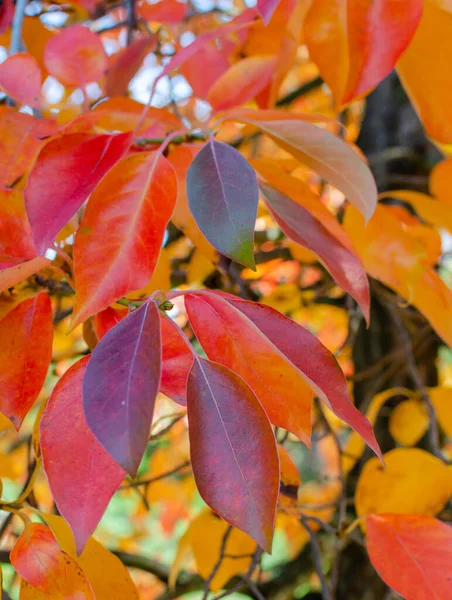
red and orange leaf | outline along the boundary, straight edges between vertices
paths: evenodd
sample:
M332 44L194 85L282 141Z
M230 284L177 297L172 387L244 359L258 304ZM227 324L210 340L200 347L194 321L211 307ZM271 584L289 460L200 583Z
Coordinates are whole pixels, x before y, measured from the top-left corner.
M186 405L186 394L188 377L193 364L193 355L188 346L182 334L169 318L161 314L162 357L162 369L160 387L160 391L179 404Z
M130 45L123 49L113 57L113 61L108 70L105 88L106 94L111 97L125 95L128 89L129 84L139 69L145 58L156 44L156 39L148 36L147 34L134 39Z
M276 57L269 55L256 55L241 60L233 65L213 84L208 93L207 99L216 111L223 110L244 104L259 94L271 80L275 66Z
M120 322L124 318L128 315L128 309L126 308L119 310L111 307L107 307L106 309L96 314L93 318L93 325L97 336L100 341L107 332Z
M51 360L53 335L52 310L49 296L43 292L21 303L0 321L0 361L5 367L0 374L0 387L1 391L0 408L1 412L10 419L18 431L24 418L36 400L44 383Z
M0 294L31 276L50 264L50 260L43 257L35 257L35 258L13 266L0 270Z
M19 262L34 258L37 254L33 243L29 222L25 211L23 195L22 193L13 189L0 190L0 268L6 268L14 265Z
M370 319L370 295L367 277L360 260L349 238L340 225L327 209L313 193L302 182L283 174L277 185L292 196L289 197L266 184L259 184L263 197L271 213L282 230L289 238L314 252L329 271L336 282L357 301L368 323Z
M154 410L155 400L159 389L161 373L161 333L159 311L155 303L151 300L127 316L104 336L94 350L86 371L83 383L83 403L85 415L88 425L98 440L114 460L130 474L135 476L148 441Z
M74 244L76 295L73 319L73 325L81 323L90 316L104 309L122 296L147 284L155 268L162 244L166 228L175 206L177 195L177 180L174 170L168 160L158 152L144 152L130 155L118 162L104 178L91 196Z
M47 143L40 153L30 174L25 192L25 205L30 222L36 247L39 254L43 254L63 227L68 222L87 199L102 178L129 149L133 137L128 133L116 135L101 135L79 134L65 135ZM52 181L52 194L49 194L48 183Z
M278 145L316 172L327 181L342 192L346 197L368 220L374 212L377 200L377 190L375 182L369 168L353 149L345 142L325 129L316 126L306 120L293 118L290 114L284 113L278 118L274 118L275 111L254 111L249 109L229 110L224 118L254 125L272 137ZM316 120L314 115L311 120Z
M188 3L177 0L160 0L154 3L149 3L145 1L140 4L138 10L139 15L145 20L168 24L176 24L181 22L185 17L188 11L189 5Z
M50 529L45 525L38 523L32 523L26 526L11 552L11 563L16 571L28 585L33 587L46 598L50 597L59 600L68 600L77 598L77 600L94 600L94 595L87 579L81 568L73 558L61 550ZM36 594L35 598L40 598L40 594ZM28 598L34 598L31 594Z
M367 548L371 562L382 579L399 594L408 600L423 600L430 598L437 600L448 600L450 596L452 575L452 527L430 516L418 515L387 514L371 514L366 518L367 532Z
M266 551L271 551L279 486L279 462L274 435L266 414L251 390L242 379L224 366L200 358L194 361L188 383L187 400L192 468L199 492L206 503L227 522L248 534Z
M227 367L242 378L252 390L268 415L270 422L293 433L308 446L310 446L311 424L312 391L297 368L259 331L257 327L238 310L218 295L200 293L185 295L185 302L190 323L201 345L210 359Z
M7 58L0 66L0 88L9 96L22 104L28 105L39 110L40 104L41 76L40 68L36 60L32 55L24 53L18 53Z
M242 264L254 269L254 231L258 202L258 190L256 176L254 171L244 157L236 150L226 144L211 139L196 155L187 173L187 193L190 210L201 230L209 242L220 252Z
M44 57L44 62L48 72L65 86L82 87L91 82L98 82L106 73L108 66L108 59L101 40L99 36L92 32L86 27L79 25L74 25L63 30L49 40L45 48Z
M78 554L80 554L107 507L112 496L125 477L125 471L117 465L96 439L87 424L83 410L82 383L90 357L85 357L73 365L60 379L54 389L40 422L40 440L43 465L53 496L59 511L69 524L73 532Z
M422 0L378 0L374 2L363 2L359 0L314 0L305 20L305 37L310 56L319 68L321 75L332 91L337 105L341 106L367 93L391 72L402 53L406 50L419 24L422 13Z
M199 98L206 99L210 89L215 82L227 71L230 66L228 58L229 54L228 48L223 46L220 49L215 43L211 41L199 49L194 55L190 57L181 65L180 70L192 89L195 96Z
M352 403L344 375L334 355L311 333L274 309L268 306L239 299L230 295L225 295L226 300L247 316L261 331L302 373L313 390L319 397L338 417L344 421L362 437L370 448L381 458L381 452L375 437L371 425L367 419Z
M257 0L257 9L263 20L266 26L268 24L280 1L281 0Z

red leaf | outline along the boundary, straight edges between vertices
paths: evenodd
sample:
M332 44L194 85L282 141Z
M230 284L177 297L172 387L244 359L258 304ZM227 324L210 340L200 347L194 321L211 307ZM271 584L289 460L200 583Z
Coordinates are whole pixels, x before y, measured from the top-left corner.
M101 40L99 36L92 32L86 27L79 25L74 25L64 29L48 41L44 54L44 62L48 72L65 86L82 87L91 82L97 82L105 75L108 65L108 59Z
M260 188L272 215L283 231L289 238L314 252L329 271L336 282L358 302L368 324L370 319L370 297L368 281L364 268L346 233L324 205L315 196L311 197L308 190L297 203L279 191L265 184L260 184ZM294 180L294 185L299 183Z
M392 514L372 514L367 517L367 547L371 561L381 578L399 594L408 600L449 600L451 596L452 566L452 528L431 516Z
M182 405L186 405L186 394L188 377L193 364L193 356L182 334L169 318L161 314L162 356L162 370L160 386L160 391L168 397Z
M41 420L40 427L40 439L44 470L48 479L51 491L59 511L69 524L74 534L78 554L80 554L107 507L110 500L125 476L124 470L117 465L96 439L87 424L83 410L82 387L83 379L90 357L85 357L73 365L60 379L54 389Z
M263 20L266 26L268 24L280 1L281 0L257 0L257 9Z
M241 300L233 296L222 294L229 302L247 316L261 331L303 374L313 390L326 405L340 418L359 434L373 451L381 458L381 452L373 432L372 427L367 419L352 403L344 375L336 359L314 335L287 317L270 307L257 303Z
M107 307L106 309L100 312L94 316L93 321L95 332L99 340L103 338L105 334L127 316L128 312L127 307L122 310L115 309L111 307Z
M13 189L0 190L0 268L6 268L24 260L30 259L36 257L36 251L32 240L30 227L25 210L23 196L21 192Z
M181 2L178 0L159 0L158 2L152 3L142 2L138 9L139 15L145 20L168 24L176 24L181 22L185 17L188 11L188 4L185 2Z
M0 86L7 95L22 104L28 105L36 109L40 109L41 72L38 64L36 60L32 55L24 53L18 53L7 58L4 62L0 64Z
M272 423L292 432L310 447L312 392L297 368L267 339L249 319L220 296L206 293L185 295L185 303L190 322L198 340L210 359L229 368L246 382L262 405Z
M11 26L13 20L15 9L13 0L3 0L2 4L0 8L0 33L1 33Z
M115 135L102 135L80 134L65 135L57 139L52 140L42 149L30 174L25 192L25 205L30 222L36 247L39 254L43 254L52 243L58 233L84 203L102 178L128 150L133 138L131 133ZM49 181L52 186L52 193L49 195Z
M77 294L74 309L73 322L74 326L108 306L122 296L147 284L151 277L157 262L166 229L177 199L177 179L173 168L167 159L158 152L143 152L130 155L119 162L99 184L90 199L74 244L75 277Z
M250 535L265 551L271 551L279 484L279 462L274 434L266 415L253 393L243 380L227 368L215 363L198 358L194 363L189 377L187 395L191 460L194 475L199 492L206 503L226 521Z
M25 581L47 597L61 599L94 600L92 589L84 573L74 559L61 550L50 529L41 523L32 523L25 528L12 550L10 555L11 563L16 571Z
M106 94L111 97L114 96L122 96L126 94L130 82L139 69L145 58L155 45L157 39L144 35L133 40L131 44L122 50L113 57L113 62L108 71L106 85Z
M377 200L377 188L371 172L365 163L347 143L327 130L312 124L306 120L292 118L290 114L279 113L278 118L272 117L276 111L256 111L243 109L233 111L229 111L225 118L250 124L259 128L272 137L278 145L316 172L323 178L342 192L346 197L368 220L374 212Z
M254 231L258 202L258 188L254 171L244 157L236 150L228 145L211 139L198 153L190 166L187 175L187 192L190 209L201 230L209 242L220 252L242 264L254 269Z
M83 384L83 403L87 423L97 439L117 463L123 467L130 475L135 476L148 441L153 416L155 400L159 389L161 373L161 339L159 310L153 301L149 301L124 319L104 336L94 350L86 371Z
M182 64L180 70L192 89L195 96L199 98L206 99L210 88L217 80L230 66L228 58L229 52L227 48L221 47L219 49L215 43L211 41L202 47Z
M49 295L41 293L23 302L5 316L0 322L0 363L8 366L0 372L0 386L1 392L0 409L13 423L18 431L23 420L37 398L44 383L52 354L53 330L51 305Z

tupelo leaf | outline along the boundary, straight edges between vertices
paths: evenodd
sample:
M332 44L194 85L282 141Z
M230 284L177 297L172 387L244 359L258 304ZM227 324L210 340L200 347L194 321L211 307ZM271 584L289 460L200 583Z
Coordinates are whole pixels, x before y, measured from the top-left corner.
M253 252L254 246L254 227L256 218L258 201L258 190L256 176L253 169L242 155L229 145L210 139L195 157L187 173L187 193L190 210L201 230L209 242L221 253L252 269L255 269Z
M131 476L135 476L148 441L153 416L155 400L159 389L161 374L161 340L159 310L153 301L149 300L106 333L94 350L86 371L83 383L83 404L87 423L99 442L111 456L115 462L122 466Z
M75 537L77 553L81 553L103 514L112 496L125 477L125 471L114 462L94 436L87 424L83 410L82 383L90 357L85 357L74 364L61 378L55 387L41 419L40 428L40 439L43 464L53 497L60 513L69 524Z
M188 380L187 403L189 426L191 461L196 484L203 499L216 513L229 523L248 534L267 552L271 550L279 487L279 462L275 438L266 414L248 385L237 375L222 365L196 357Z

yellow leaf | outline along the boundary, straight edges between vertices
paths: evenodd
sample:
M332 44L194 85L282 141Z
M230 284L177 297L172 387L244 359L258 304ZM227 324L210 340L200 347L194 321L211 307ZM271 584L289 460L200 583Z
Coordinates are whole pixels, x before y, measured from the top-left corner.
M356 432L352 432L349 437L344 449L342 460L342 467L344 474L349 473L362 455L365 448L365 443L362 439ZM392 388L378 394L373 398L366 414L366 416L372 426L374 426L379 412L384 403L395 396L400 395L410 398L415 394L412 391L405 388Z
M262 303L278 310L283 313L291 313L300 307L301 303L301 295L297 285L293 284L284 284L278 286L272 293L260 300Z
M450 100L450 90L452 86L452 71L450 67L450 57L452 53L452 7L450 2L439 0L426 0L423 4L423 14L417 30L410 44L399 60L397 67L398 73L407 92L426 129L427 134L436 141L447 144L452 142L452 104Z
M212 261L208 259L200 249L196 248L190 259L187 269L187 280L190 285L194 286L194 284L200 284L215 270L215 266Z
M365 465L358 482L355 495L355 505L358 516L374 513L394 513L436 515L442 510L452 494L452 471L438 458L421 449L415 448L397 448L384 455L386 469L377 458L370 459Z
M149 295L153 292L157 290L169 291L171 287L170 277L171 273L171 266L170 253L167 248L162 248L153 274L149 282L143 287L138 290L129 293L126 297L131 299L144 297Z
M430 193L434 196L441 202L447 205L452 205L452 188L451 184L452 180L452 158L448 158L441 161L435 165L431 172L430 176L429 185Z
M69 527L64 519L55 515L43 514L43 518L54 534L61 548L76 560L78 564L83 570L93 590L96 600L138 600L138 593L127 569L119 559L98 542L91 537L86 545L82 554L77 558L74 539Z
M428 391L430 399L436 411L436 417L442 429L447 436L452 438L452 388L446 387L437 387L435 388L430 388Z
M206 509L193 520L184 536L180 540L175 560L173 564L170 579L174 585L181 566L182 559L188 555L188 547L194 555L197 571L202 578L207 579L213 570L218 560L224 536L228 528L228 524L210 511ZM209 586L214 593L223 588L226 583L234 576L247 571L251 561L251 556L242 558L224 558ZM224 554L231 555L251 555L256 549L256 544L249 536L234 527L227 540Z
M427 430L429 425L429 418L425 404L422 400L408 399L395 407L390 416L389 425L389 431L396 442L404 446L415 446L423 436Z

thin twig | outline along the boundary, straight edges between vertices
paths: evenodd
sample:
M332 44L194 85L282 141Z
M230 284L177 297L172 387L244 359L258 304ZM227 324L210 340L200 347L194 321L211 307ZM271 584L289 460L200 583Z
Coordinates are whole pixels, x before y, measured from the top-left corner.
M133 488L143 485L149 486L149 485L177 473L190 465L190 461L186 461L176 467L157 476L150 478L132 482L124 485L119 488L121 490Z
M136 19L135 10L136 0L128 0L127 5L127 47L132 43L134 30L136 25Z
M204 592L202 600L207 600L211 583L220 568L225 555L226 547L229 537L232 532L232 526L229 525L226 530L221 543L220 549L220 553L218 559L213 568L209 576L205 581L204 586Z
M323 572L322 562L321 555L322 557L321 551L317 537L312 529L309 525L306 518L301 514L301 523L307 532L310 538L311 546L312 553L316 572L318 576L321 583L322 589L322 600L334 600Z
M26 5L28 0L17 0L13 19L12 28L10 50L10 55L16 54L21 51L22 47L22 29Z

